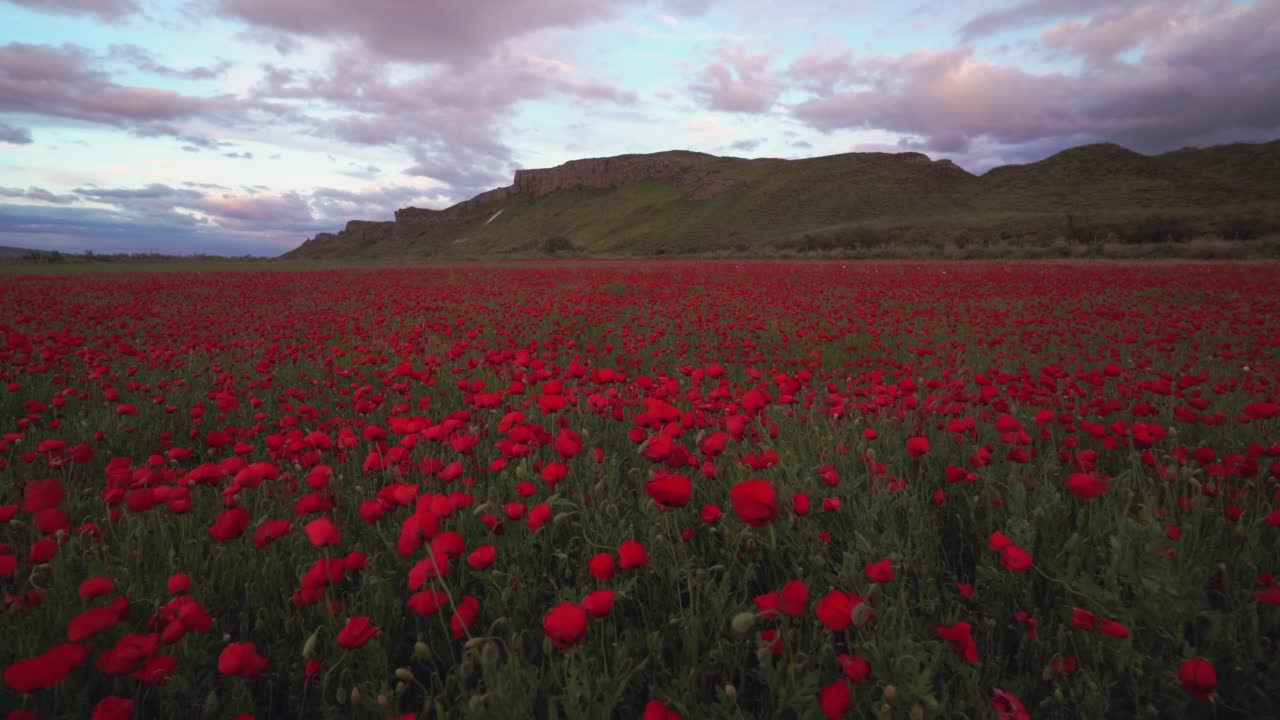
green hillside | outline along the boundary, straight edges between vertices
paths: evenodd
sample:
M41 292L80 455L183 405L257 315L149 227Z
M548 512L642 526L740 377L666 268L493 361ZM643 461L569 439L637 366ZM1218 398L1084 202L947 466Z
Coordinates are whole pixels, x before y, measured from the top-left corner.
M634 255L701 253L755 253L767 248L825 249L895 243L1003 241L1047 242L1060 237L1081 242L1101 238L1142 241L1208 234L1251 236L1280 229L1280 141L1255 145L1239 144L1145 156L1110 143L1072 148L1033 164L999 167L977 177L947 161L933 161L918 153L853 153L798 160L730 158L682 151L579 162L597 177L620 164L645 162L686 179L631 177L612 187L571 186L541 194L515 192L498 200L462 204L422 220L354 224L341 234L322 234L287 255L310 258L479 256L555 252Z

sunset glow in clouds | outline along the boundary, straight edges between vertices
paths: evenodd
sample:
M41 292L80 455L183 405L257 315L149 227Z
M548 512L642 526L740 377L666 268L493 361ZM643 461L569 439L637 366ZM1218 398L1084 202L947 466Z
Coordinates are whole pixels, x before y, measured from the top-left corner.
M515 168L551 166L571 159L681 148L738 156L805 157L860 150L918 150L978 173L1000 164L1038 160L1066 146L1109 140L1142 152L1280 137L1280 0L1039 0L899 3L741 0L472 0L362 0L9 0L0 11L0 245L97 252L142 251L276 255L351 218L388 219L398 206L443 207L509 181Z

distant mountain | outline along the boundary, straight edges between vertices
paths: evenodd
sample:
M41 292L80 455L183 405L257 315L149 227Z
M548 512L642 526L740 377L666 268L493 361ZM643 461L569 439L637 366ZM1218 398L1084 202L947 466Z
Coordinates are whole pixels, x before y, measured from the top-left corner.
M49 251L7 246L0 246L0 260L7 259L18 259L26 257L41 256L53 254Z
M404 208L391 221L352 221L339 233L320 233L285 256L313 258L523 255L569 251L587 254L751 253L772 248L815 250L894 243L1013 241L1144 239L1211 233L1228 235L1280 230L1280 140L1264 144L1235 144L1146 156L1110 143L1071 148L1036 163L998 167L978 177L945 160L933 160L920 153L853 153L797 160L733 158L683 151L577 160L549 169L517 170L513 182L443 210Z

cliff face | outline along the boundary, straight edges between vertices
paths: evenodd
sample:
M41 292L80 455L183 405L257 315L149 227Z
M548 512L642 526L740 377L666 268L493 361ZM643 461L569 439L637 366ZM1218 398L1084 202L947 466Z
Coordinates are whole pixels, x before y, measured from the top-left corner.
M581 187L600 189L612 188L643 180L664 180L685 186L697 173L692 168L674 163L665 158L625 157L574 160L553 168L522 170L516 171L513 186L514 193L536 197L543 196L559 190Z

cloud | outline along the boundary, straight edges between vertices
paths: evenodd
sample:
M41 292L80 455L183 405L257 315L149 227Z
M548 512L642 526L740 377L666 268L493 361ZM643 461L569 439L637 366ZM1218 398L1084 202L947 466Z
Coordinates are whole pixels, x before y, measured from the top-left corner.
M426 186L406 184L394 184L355 190L321 187L304 192L279 192L258 184L236 191L216 184L188 181L178 186L156 183L138 187L80 187L60 196L41 188L0 188L0 198L38 202L42 205L0 203L0 244L78 251L88 248L101 252L187 252L279 254L318 232L336 230L351 218L389 220L401 206L446 206L452 198ZM100 207L85 207L86 202Z
M772 57L766 53L752 54L739 46L723 46L713 53L719 59L704 66L689 89L708 108L727 112L760 113L768 111L782 90L782 81L768 68Z
M798 59L788 71L792 82L812 95L790 109L796 118L823 132L843 128L881 129L905 135L901 147L957 155L979 151L988 157L1003 146L1010 160L1031 152L1050 152L1079 142L1114 141L1146 153L1229 139L1268 139L1280 133L1280 42L1280 1L1262 0L1252 5L1213 4L1213 9L1139 30L1131 18L1152 17L1150 9L1138 7L1059 32L1060 42L1048 50L1077 52L1093 59L1078 73L1037 73L979 58L971 47L918 51L899 56L809 56ZM1141 46L1141 56L1132 64L1115 60L1116 53Z
M106 59L110 61L121 61L144 73L195 80L206 80L219 78L227 73L234 64L225 59L208 66L198 66L182 70L161 63L152 53L135 44L111 44Z
M386 58L458 63L482 58L510 39L548 28L573 28L611 18L619 11L619 4L608 0L523 0L514 3L497 0L475 0L466 3L453 0L364 0L358 3L347 0L221 0L217 4L218 13L255 26L298 35L356 41L363 53Z
M52 204L68 204L78 201L78 197L74 195L59 195L40 187L30 187L26 189L16 188L0 187L0 197L16 198L39 201Z
M979 15L960 27L959 34L963 39L970 40L1003 31L1023 28L1041 22L1085 14L1115 6L1117 0L1026 0L1011 6Z
M84 48L66 43L59 47L13 42L0 47L0 111L70 119L119 127L142 137L171 136L197 147L219 147L219 142L192 134L180 127L180 123L198 119L224 126L250 123L253 119L288 117L288 108L268 103L248 101L229 95L206 97L186 95L172 90L121 85L112 81L108 73L98 67L100 60Z
M8 2L34 10L48 13L73 15L82 14L94 15L104 20L111 21L119 20L140 10L136 0L7 0Z
M168 254L207 254L275 256L298 243L295 234L265 233L250 235L225 232L218 228L182 220L182 216L135 216L109 210L78 207L56 207L0 204L0 244L38 249L78 252L89 250L100 253L141 252L162 252Z
M741 140L731 143L728 147L733 150L749 152L755 149L766 142L767 138L751 138Z
M32 140L29 130L25 128L15 127L0 120L0 143L19 144L30 144Z
M484 61L461 67L438 65L414 65L395 74L390 63L348 51L333 52L326 66L316 72L265 64L260 81L249 93L261 100L321 103L332 110L324 117L316 117L310 124L312 133L356 145L400 147L414 161L404 172L409 175L431 177L451 184L457 194L474 193L508 182L513 165L512 149L500 139L507 129L517 103L554 97L581 104L634 105L637 96L585 74L575 66L531 54L503 51Z

